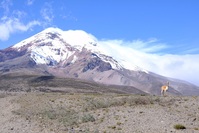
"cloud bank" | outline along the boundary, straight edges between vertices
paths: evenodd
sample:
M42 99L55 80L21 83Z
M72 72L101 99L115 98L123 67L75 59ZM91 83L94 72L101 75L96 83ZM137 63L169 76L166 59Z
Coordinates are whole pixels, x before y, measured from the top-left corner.
M128 63L124 65L129 67L127 69L131 69L131 65L134 64L146 70L165 76L183 80L190 82L199 86L199 79L197 76L199 73L199 64L198 60L199 58L199 54L187 54L183 55L165 54L160 54L162 50L167 49L165 48L172 47L165 44L159 43L156 39L152 39L152 40L145 41L139 40L135 40L131 42L127 42L122 40L102 40L98 42L106 47L105 51L111 56L115 57L118 60L122 61L124 63Z

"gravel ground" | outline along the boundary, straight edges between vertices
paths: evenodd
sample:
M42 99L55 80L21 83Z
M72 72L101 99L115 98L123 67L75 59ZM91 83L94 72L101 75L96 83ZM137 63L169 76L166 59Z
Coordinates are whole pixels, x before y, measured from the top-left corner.
M80 133L145 133L199 133L199 97L165 96L166 97L152 96L130 95L108 94L72 94L50 93L40 93L6 94L0 93L0 133ZM173 127L177 124L181 124L187 129L180 129L178 130Z
M8 97L0 98L0 109L1 107L0 114L0 132L3 133L25 133L30 132L28 133L39 132L32 129L34 129L32 125L35 123L33 121L33 123L26 121L22 118L19 116L14 114L13 112L21 107L17 104L12 101L17 97L15 96L6 96Z

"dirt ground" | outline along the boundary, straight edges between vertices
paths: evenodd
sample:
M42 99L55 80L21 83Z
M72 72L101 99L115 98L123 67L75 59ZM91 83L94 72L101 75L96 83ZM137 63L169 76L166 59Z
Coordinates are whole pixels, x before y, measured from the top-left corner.
M137 95L107 94L59 93L43 93L39 92L31 93L9 93L0 92L0 133L199 133L199 97L171 96L160 97L160 96ZM181 126L179 130L174 126Z

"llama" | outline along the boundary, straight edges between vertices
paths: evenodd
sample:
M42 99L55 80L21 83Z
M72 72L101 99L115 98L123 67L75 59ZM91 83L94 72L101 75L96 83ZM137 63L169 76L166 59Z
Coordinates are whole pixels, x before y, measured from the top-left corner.
M167 85L162 86L161 89L161 95L165 96L165 94L169 87L169 82L167 82Z

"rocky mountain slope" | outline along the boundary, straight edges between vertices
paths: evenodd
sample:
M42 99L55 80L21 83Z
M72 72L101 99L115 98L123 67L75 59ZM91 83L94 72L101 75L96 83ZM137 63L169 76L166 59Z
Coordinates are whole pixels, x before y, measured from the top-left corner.
M169 81L170 83L169 93L176 95L199 95L199 87L186 82L161 76L150 72L143 69L137 66L133 62L129 62L121 57L111 54L107 50L106 46L100 44L95 37L83 31L77 30L62 31L61 29L53 28L49 28L27 39L22 41L15 45L6 49L0 51L0 74L4 75L13 73L23 75L48 75L57 77L62 78L76 78L89 81L93 81L99 83L111 85L126 86L130 86L136 88L145 93L160 95L160 87Z

